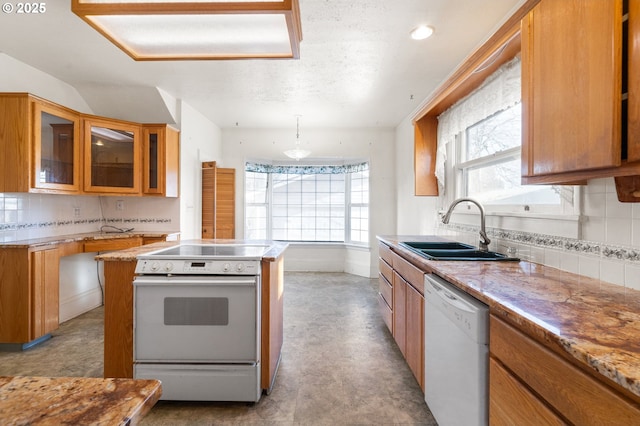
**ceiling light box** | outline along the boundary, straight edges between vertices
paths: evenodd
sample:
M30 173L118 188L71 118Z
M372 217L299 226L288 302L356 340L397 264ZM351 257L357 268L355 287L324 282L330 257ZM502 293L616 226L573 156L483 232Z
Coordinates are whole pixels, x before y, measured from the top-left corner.
M124 1L102 0L72 0L71 10L135 60L208 60L231 59L276 59L299 58L302 35L298 0L246 1L204 1L134 0Z

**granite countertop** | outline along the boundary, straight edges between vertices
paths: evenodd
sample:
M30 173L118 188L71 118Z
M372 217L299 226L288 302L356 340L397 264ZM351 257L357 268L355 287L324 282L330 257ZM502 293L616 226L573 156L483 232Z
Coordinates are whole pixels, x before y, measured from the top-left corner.
M109 378L105 379L100 378L60 377L56 378L40 377L21 377L0 377L0 424L21 425L59 425L63 424L84 425L135 425L155 405L162 393L160 381Z
M135 232L102 232L82 233L48 237L37 238L0 243L0 248L21 248L38 247L68 243L96 240L114 239L118 239L140 237L146 237L150 238L157 237L162 237L179 233L174 231L163 232L149 231L139 231Z
M379 240L389 245L398 253L426 271L431 271L490 306L492 312L516 325L524 332L564 352L640 398L640 291L525 261L514 262L486 261L429 261L397 244L401 241L442 241L442 237L416 236L378 236Z
M96 256L96 260L109 261L135 261L137 256L143 254L158 250L183 244L194 244L198 245L205 244L232 244L255 245L262 245L269 246L269 249L263 254L262 259L268 261L274 261L283 254L288 246L288 243L266 240L221 239L198 239L196 240L183 240L179 242L175 241L159 242L137 247L130 248L103 254Z

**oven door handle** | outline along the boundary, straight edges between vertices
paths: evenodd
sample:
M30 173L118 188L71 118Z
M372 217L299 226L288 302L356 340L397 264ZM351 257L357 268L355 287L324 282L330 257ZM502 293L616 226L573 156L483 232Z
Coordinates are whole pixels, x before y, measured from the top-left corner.
M154 286L181 285L204 286L210 287L213 286L256 286L256 279L241 279L217 278L210 277L205 280L188 279L182 278L178 280L174 280L157 278L141 278L135 277L133 284L135 286Z

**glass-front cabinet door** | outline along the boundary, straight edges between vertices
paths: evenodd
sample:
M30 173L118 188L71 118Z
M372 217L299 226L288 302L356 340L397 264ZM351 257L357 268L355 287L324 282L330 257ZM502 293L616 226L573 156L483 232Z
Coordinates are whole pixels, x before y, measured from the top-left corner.
M138 124L121 121L96 118L85 118L83 122L84 127L85 151L85 181L84 190L87 192L140 194L140 188L141 165L140 128Z
M169 197L177 197L179 194L179 132L175 129L165 124L145 124L143 127L143 195L155 195Z
M80 135L80 116L72 111L36 101L33 104L34 119L33 123L34 149L32 178L33 188L76 192L80 190L80 154L81 150Z
M145 127L143 132L144 136L143 147L143 192L146 194L162 194L164 176L161 172L163 156L162 153L164 146L164 129L160 127Z

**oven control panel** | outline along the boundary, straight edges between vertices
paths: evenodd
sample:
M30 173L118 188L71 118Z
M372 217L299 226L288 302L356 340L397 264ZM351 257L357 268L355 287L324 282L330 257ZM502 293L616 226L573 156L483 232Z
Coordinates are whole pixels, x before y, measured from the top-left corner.
M135 272L137 274L174 275L184 274L195 275L258 275L260 272L260 261L252 260L221 260L161 259L154 260L142 259L137 261Z

